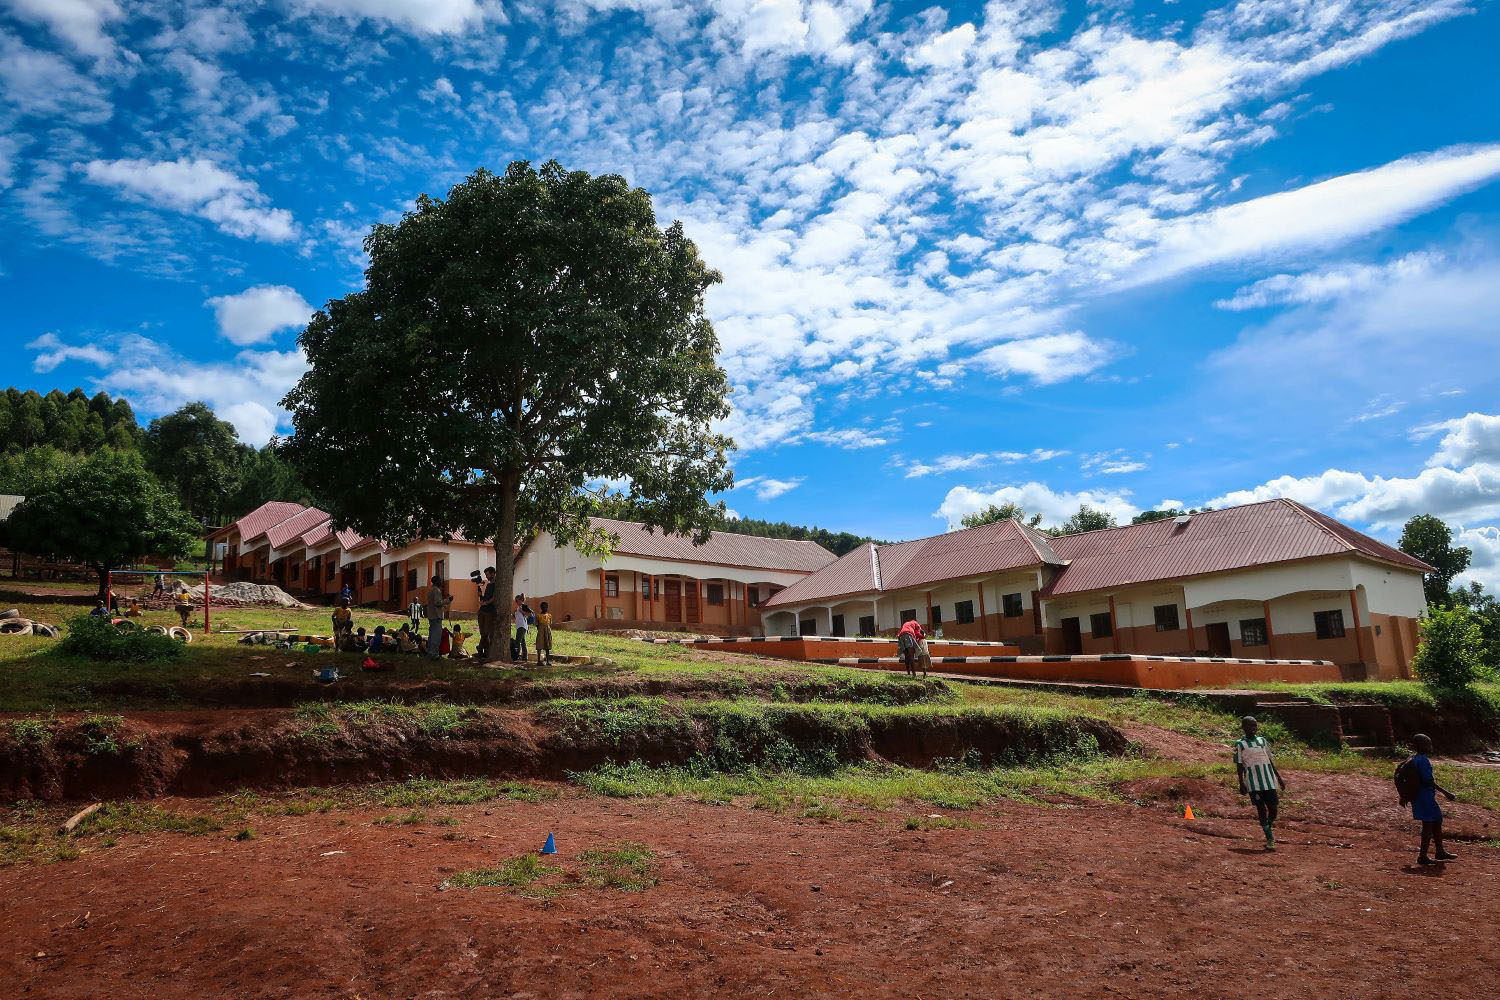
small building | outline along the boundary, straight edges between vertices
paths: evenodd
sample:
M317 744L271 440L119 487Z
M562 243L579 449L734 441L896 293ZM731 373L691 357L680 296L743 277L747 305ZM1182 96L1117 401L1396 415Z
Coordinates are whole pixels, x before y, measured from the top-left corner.
M560 545L546 532L521 547L517 556L514 588L533 607L546 600L556 623L578 623L579 627L690 628L694 631L724 634L757 634L761 629L762 609L777 593L836 561L834 555L816 543L715 531L704 545L694 545L690 537L649 530L639 523L592 517L591 522L617 538L609 558L587 557L570 545Z
M1326 659L1338 663L1350 679L1407 677L1425 603L1422 581L1427 564L1294 501L1280 499L1170 519L1051 538L1011 520L893 545L866 545L775 595L766 607L766 633L849 635L885 633L914 618L952 638L1004 640L1031 654L1128 653L1225 657Z

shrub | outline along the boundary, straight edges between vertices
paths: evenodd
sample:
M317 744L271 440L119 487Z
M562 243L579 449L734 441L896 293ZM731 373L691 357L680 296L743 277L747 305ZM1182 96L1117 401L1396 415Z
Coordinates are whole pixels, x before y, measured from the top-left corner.
M140 629L120 630L113 626L107 617L86 615L72 618L67 624L66 634L56 648L58 652L97 661L139 663L179 660L184 654L184 645L171 637L149 633Z
M1482 679L1486 672L1483 661L1484 641L1481 627L1471 612L1462 607L1443 608L1431 607L1421 629L1422 640L1412 662L1413 671L1433 692L1452 693L1467 692L1475 681Z

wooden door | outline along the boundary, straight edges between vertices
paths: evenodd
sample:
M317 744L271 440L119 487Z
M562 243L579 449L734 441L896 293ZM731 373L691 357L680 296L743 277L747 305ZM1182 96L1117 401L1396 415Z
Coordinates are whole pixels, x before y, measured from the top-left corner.
M1205 628L1208 652L1211 657L1230 657L1232 653L1231 641L1228 623L1222 622L1208 623Z
M701 614L699 593L700 587L700 581L695 580L684 583L684 596L686 612L686 623L695 624L701 622Z
M1082 653L1082 648L1080 618L1076 617L1063 618L1060 623L1063 648L1061 652L1065 655L1078 655Z
M682 590L680 581L670 579L662 582L662 591L665 601L665 620L669 622L682 622Z

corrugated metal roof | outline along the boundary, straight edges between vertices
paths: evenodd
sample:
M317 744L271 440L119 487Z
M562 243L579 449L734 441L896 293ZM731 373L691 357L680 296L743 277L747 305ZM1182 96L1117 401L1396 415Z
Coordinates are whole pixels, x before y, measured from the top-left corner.
M268 501L235 521L233 527L238 531L242 542L248 542L267 532L270 528L288 519L306 509L300 504L278 501Z
M782 606L854 594L910 589L949 580L996 573L1061 561L1043 536L1012 520L1008 520L901 543L863 546L828 567L774 595L768 606ZM870 550L876 564L871 566ZM860 552L863 558L850 559Z
M328 519L328 514L316 508L306 508L266 530L267 540L273 548L282 548L295 539L299 539L302 534Z
M1318 556L1360 554L1422 571L1429 569L1426 564L1293 501L1280 499L1192 515L1182 525L1171 519L1057 537L1051 541L1054 549L1070 562L1047 589L1050 597L1213 573Z
M1015 521L1006 521L903 543L863 547L773 596L767 606L789 606L866 593L912 589L951 580L1046 564L1061 566L1045 593L1050 597L1186 577L1312 557L1355 554L1426 572L1431 566L1292 500L1279 499L1193 515L1181 524L1172 519L1050 538ZM871 549L878 565L871 567Z
M610 532L619 538L614 550L619 553L654 558L744 567L802 572L813 572L836 561L833 554L815 542L762 537L716 531L703 546L694 545L690 536L665 534L659 530L649 531L641 524L604 518L590 518L594 525Z

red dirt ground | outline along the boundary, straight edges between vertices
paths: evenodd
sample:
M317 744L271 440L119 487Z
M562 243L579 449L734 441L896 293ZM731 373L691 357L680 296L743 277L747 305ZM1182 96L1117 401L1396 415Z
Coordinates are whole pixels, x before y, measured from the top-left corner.
M257 820L254 841L162 834L132 837L68 863L0 870L0 993L32 997L457 997L1078 996L1496 997L1500 910L1500 848L1455 842L1462 859L1444 869L1415 868L1412 827L1390 804L1384 781L1294 773L1281 851L1266 855L1243 802L1212 786L1130 788L1151 806L1007 804L966 813L917 806L836 823L684 801L618 801L573 794L538 804L511 802L430 811L460 820L455 828L373 825L376 810ZM564 860L587 848L636 839L657 851L661 883L642 893L578 889L549 902L519 897L504 889L438 890L446 876L534 849L554 830ZM975 829L907 831L905 817L939 812L979 824ZM1467 836L1495 836L1492 814L1462 805L1451 826ZM1166 799L1184 789L1210 818L1185 823ZM166 807L192 810L192 801L162 800Z

